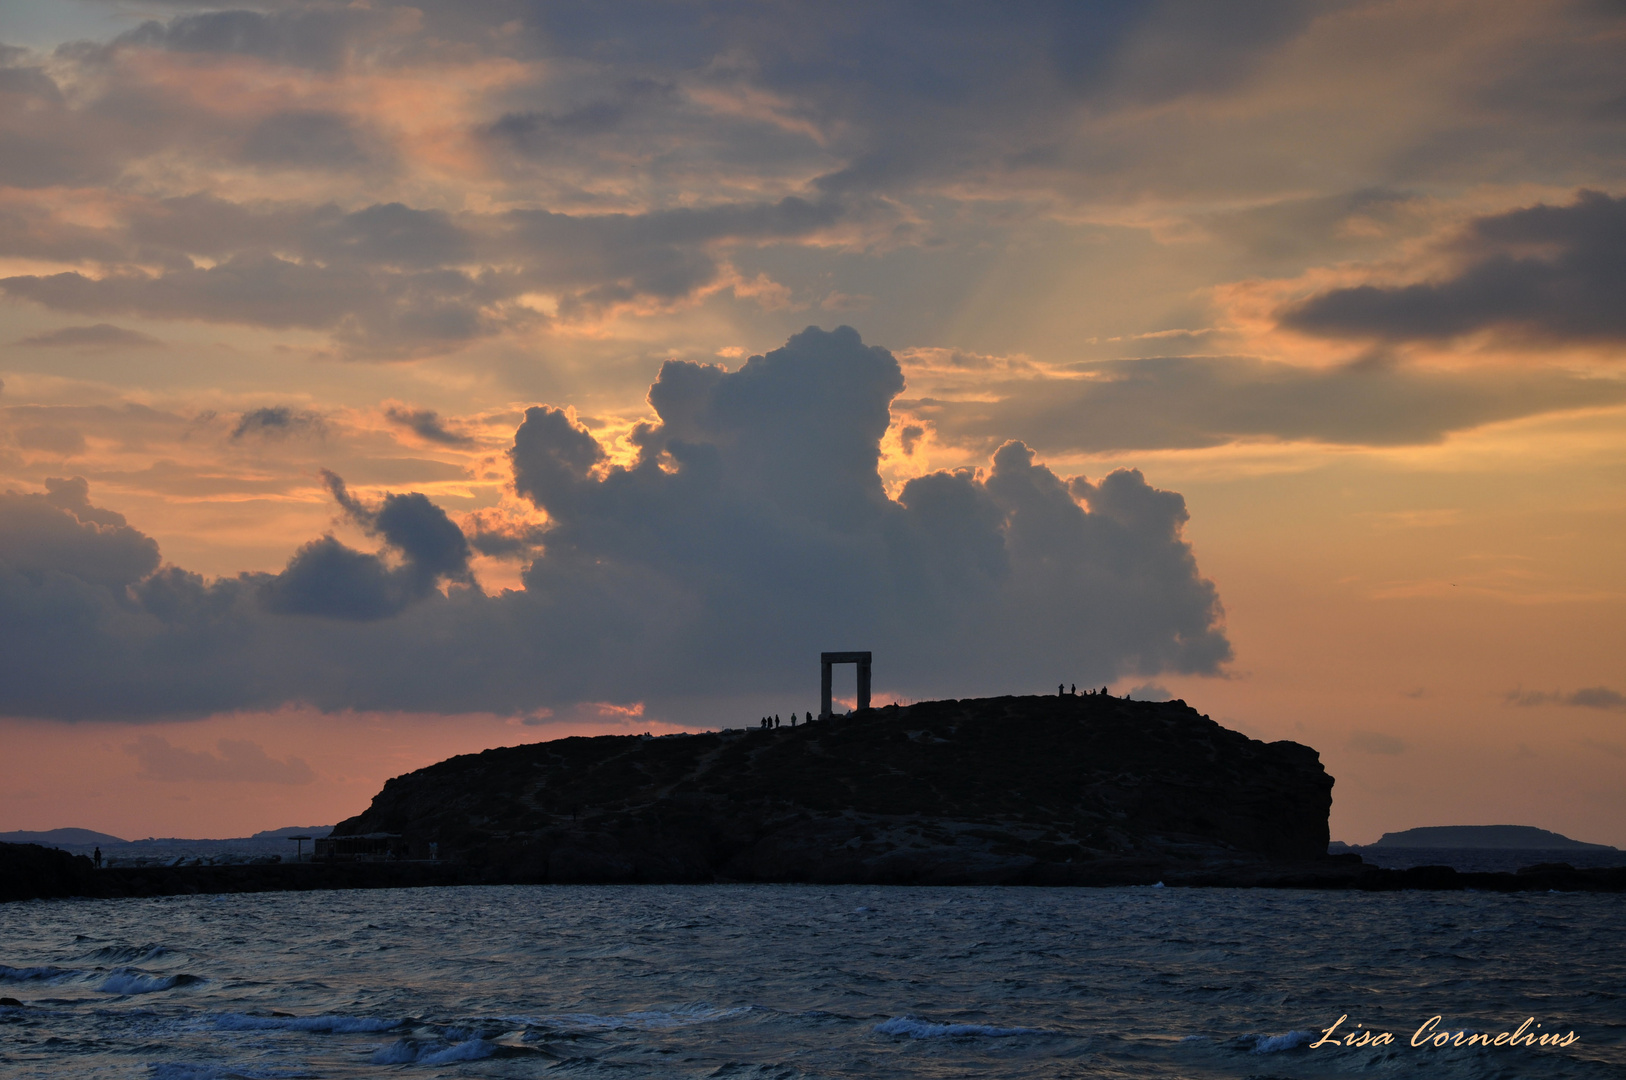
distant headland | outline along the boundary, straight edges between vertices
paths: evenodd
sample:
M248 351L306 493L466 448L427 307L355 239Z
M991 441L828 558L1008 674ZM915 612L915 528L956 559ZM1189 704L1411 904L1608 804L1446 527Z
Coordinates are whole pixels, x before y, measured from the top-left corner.
M1425 826L1385 834L1368 848L1487 849L1538 851L1561 851L1568 850L1605 852L1619 850L1611 846L1581 842L1551 831L1529 826L1507 825L1481 825L1477 826Z

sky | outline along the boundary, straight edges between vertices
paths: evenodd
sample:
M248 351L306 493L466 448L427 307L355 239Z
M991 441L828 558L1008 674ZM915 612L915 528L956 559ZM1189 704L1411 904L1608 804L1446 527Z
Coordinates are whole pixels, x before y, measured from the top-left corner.
M77 826L124 836L230 836L358 814L386 779L457 753L573 735L738 728L817 707L818 651L871 649L876 703L1092 687L1185 702L1232 729L1314 746L1335 780L1332 836L1355 844L1418 825L1523 823L1626 848L1626 7L1603 0L1025 3L524 2L0 0L0 831Z

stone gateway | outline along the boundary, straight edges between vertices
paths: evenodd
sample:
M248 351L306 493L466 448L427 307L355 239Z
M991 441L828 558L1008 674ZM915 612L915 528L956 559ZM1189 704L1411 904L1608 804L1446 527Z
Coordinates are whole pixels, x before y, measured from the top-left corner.
M828 719L832 714L832 664L853 663L857 665L856 712L870 709L871 687L871 653L867 651L851 651L847 652L821 652L821 719Z

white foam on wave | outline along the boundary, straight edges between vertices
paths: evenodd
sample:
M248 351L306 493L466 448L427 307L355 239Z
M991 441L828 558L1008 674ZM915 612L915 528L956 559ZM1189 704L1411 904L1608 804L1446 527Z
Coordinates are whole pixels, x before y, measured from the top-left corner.
M927 1022L913 1017L895 1017L877 1024L873 1030L878 1034L905 1036L916 1039L952 1037L1007 1037L1025 1035L1048 1034L1041 1029L1018 1027L1011 1028L972 1024L943 1024Z
M383 1065L396 1064L443 1064L455 1062L479 1060L492 1056L497 1052L497 1045L483 1039L475 1039L448 1045L440 1042L414 1042L404 1038L390 1045L381 1048L372 1055L370 1063Z
M286 1030L319 1033L376 1033L391 1030L402 1026L407 1022L399 1019L329 1015L297 1016L259 1016L236 1013L226 1013L212 1017L213 1027L218 1030L239 1031Z
M187 974L155 975L132 969L115 969L98 988L100 992L121 995L132 995L159 992L204 981L200 977Z
M1256 1035L1243 1037L1253 1041L1251 1052L1257 1054L1271 1053L1294 1049L1305 1045L1315 1038L1316 1032L1293 1030L1279 1035Z

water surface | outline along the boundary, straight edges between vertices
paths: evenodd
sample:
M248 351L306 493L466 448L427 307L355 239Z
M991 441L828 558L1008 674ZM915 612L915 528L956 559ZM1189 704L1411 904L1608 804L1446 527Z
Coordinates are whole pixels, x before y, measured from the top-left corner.
M165 1080L320 1077L1107 1077L1619 1077L1626 1073L1626 897L1598 894L1351 893L1213 889L890 888L787 886L518 886L32 902L0 906L0 993L26 1005L0 1008L0 1075L7 1077L138 1077ZM1502 1033L1533 1017L1530 1033L1576 1032L1570 1047L1411 1047L1416 1027L1436 1015L1442 1032ZM1395 1044L1378 1048L1308 1045L1343 1014L1344 1027L1393 1032Z

